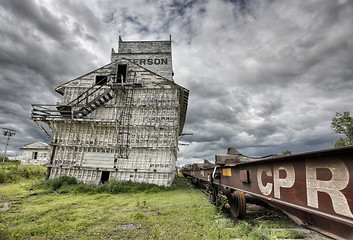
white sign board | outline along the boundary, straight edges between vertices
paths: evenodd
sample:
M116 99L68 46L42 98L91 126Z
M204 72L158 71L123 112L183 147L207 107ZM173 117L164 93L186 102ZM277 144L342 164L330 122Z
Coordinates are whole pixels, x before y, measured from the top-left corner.
M84 155L82 163L83 168L84 167L96 167L109 168L113 168L114 166L114 153L107 153L89 152L85 152Z

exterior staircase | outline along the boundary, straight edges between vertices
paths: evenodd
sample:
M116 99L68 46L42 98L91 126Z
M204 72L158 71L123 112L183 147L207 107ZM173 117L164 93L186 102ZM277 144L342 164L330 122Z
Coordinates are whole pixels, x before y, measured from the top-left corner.
M85 117L96 109L102 106L103 106L114 97L114 92L109 88L103 93L98 96L92 100L83 107L76 111L74 111L73 116L75 118L83 118Z
M103 106L114 97L114 92L111 87L99 95L92 100L88 100L97 94L95 93L100 90L103 86L107 86L108 80L107 82L108 75L100 81L105 83L103 84L97 84L91 87L81 94L75 99L69 103L64 105L57 106L58 111L63 118L70 119L74 118L76 119L85 117L100 107ZM81 106L78 110L73 110L74 108Z

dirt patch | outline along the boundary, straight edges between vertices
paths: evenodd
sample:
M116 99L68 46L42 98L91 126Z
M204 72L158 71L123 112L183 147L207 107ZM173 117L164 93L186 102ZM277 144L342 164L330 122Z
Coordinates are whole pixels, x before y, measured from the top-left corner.
M8 210L10 205L9 202L2 202L2 206L3 205L1 209L0 207L0 211L7 211Z
M37 197L37 195L31 195L27 198L32 199L36 199Z
M135 224L120 224L122 225L118 225L117 227L124 230L127 230L139 228L141 225Z

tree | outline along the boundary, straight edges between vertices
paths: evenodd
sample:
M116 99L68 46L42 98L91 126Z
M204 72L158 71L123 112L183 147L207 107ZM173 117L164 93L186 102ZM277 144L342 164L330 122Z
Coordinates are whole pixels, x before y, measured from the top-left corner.
M345 138L339 138L333 142L332 146L335 147L340 147L344 146L353 145L353 117L351 117L349 112L338 113L337 111L335 118L334 116L331 123L331 129L332 127L333 131L339 134L343 134L347 137Z
M291 155L292 153L292 151L288 150L284 150L286 151L282 151L282 155Z
M9 158L7 157L5 157L5 162L8 162L9 160ZM0 161L2 164L3 160L3 157L0 157Z

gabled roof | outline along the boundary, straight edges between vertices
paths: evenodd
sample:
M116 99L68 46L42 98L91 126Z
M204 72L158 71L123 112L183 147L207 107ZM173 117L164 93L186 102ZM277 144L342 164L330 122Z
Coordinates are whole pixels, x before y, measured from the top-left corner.
M145 71L147 71L161 78L163 78L163 84L168 84L172 86L177 86L175 87L181 88L185 91L189 91L188 90L172 81L150 70L140 65L135 63L129 59L125 58L122 58L120 59L105 65L92 71L74 79L67 82L57 87L55 90L56 91L62 95L64 94L62 90L67 85L72 82L89 75L98 71L99 70L106 68L111 67L121 60L128 61L129 63L129 64L137 66L141 68Z
M180 119L179 130L179 134L183 133L182 132L186 117L188 102L189 90L164 77L130 60L125 58L120 59L110 63L79 77L61 85L55 89L58 92L63 95L64 94L63 90L64 88L69 86L69 84L77 80L79 85L79 81L83 81L85 80L80 78L82 78L89 75L99 71L100 70L108 69L115 70L115 66L116 62L125 61L130 63L128 64L136 67L142 70L142 71L151 73L151 75L157 76L159 80L155 81L151 80L150 82L146 82L146 84L150 83L152 87L154 83L158 87L165 86L169 86L172 88L176 88L180 90L179 99L180 108L179 115Z
M116 64L116 62L112 62L110 63L105 65L92 71L85 74L81 76L71 80L65 83L58 86L55 90L57 92L62 95L65 93L61 91L63 90L62 89L68 84L72 82L80 79L81 78L91 74L101 69L103 69L114 64Z
M28 149L38 149L45 150L50 149L50 148L49 144L42 142L37 141L35 142L34 142L26 144L21 148L19 148L23 150Z

